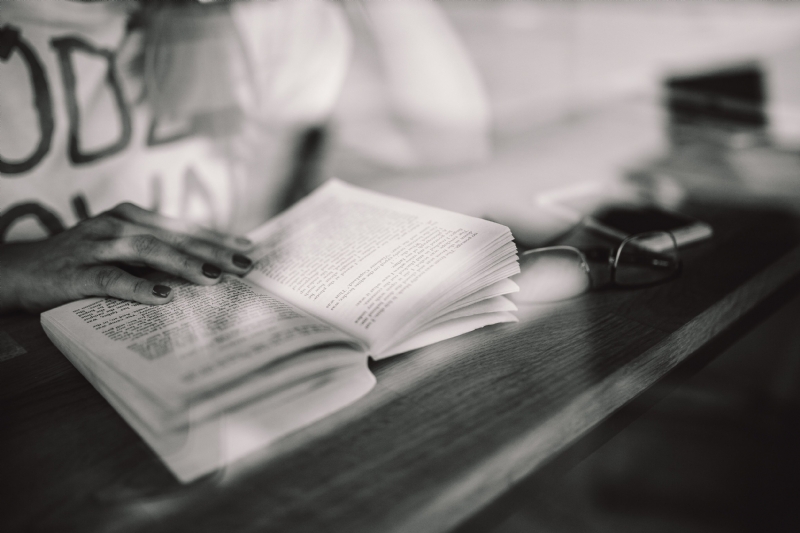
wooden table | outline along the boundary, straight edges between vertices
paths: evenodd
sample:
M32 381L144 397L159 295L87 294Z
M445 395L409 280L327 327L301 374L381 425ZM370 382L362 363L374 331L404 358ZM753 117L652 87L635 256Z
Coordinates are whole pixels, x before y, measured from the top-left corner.
M646 289L597 291L559 304L521 307L519 324L489 328L373 365L378 381L376 388L352 406L220 472L186 486L179 485L139 437L43 335L37 316L17 315L0 319L0 531L180 531L437 532L455 529L526 476L539 470L679 366L703 357L775 308L781 299L800 288L800 228L794 215L757 208L716 206L708 203L686 207L715 227L714 240L685 250L683 275L674 281Z

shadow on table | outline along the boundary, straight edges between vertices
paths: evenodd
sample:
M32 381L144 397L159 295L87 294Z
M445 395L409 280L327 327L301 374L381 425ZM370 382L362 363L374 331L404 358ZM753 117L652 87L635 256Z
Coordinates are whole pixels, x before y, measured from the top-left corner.
M797 481L800 477L800 460L797 456L800 437L800 342L796 332L796 319L800 314L800 299L795 299L763 324L725 351L722 355L682 385L562 477L552 477L520 487L509 512L495 527L484 529L493 533L510 533L534 531L561 532L625 532L629 531L676 532L795 531L800 518L796 503L800 498Z

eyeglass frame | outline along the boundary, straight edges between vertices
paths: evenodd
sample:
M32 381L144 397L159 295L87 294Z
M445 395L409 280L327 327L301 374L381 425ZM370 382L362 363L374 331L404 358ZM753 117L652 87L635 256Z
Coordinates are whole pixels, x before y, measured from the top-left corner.
M682 271L683 263L679 253L677 242L673 234L668 231L652 231L629 235L615 248L603 248L607 251L615 250L608 254L607 262L610 268L610 272L608 286L623 288L640 288L652 286L667 282L679 276ZM675 250L678 254L676 270L667 277L647 283L637 284L620 284L615 281L616 272L621 253L625 245L632 240L646 237L651 235L668 235L672 241ZM580 259L580 265L588 277L589 281L589 290L595 290L599 288L596 284L586 254L577 247L565 245L552 246L532 249L521 253L520 257L531 254L559 250L576 252Z

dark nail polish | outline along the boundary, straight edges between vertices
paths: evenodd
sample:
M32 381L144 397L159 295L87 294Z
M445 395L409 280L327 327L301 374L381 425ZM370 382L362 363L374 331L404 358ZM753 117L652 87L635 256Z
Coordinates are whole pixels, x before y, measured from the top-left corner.
M252 265L252 261L248 258L240 254L234 254L232 257L232 261L234 265L238 267L243 269L248 268Z
M252 246L252 241L246 238L242 237L237 237L235 240L236 243L243 246Z
M221 270L217 267L213 265L205 263L202 267L202 272L206 277L214 279L218 278L221 274Z
M152 290L152 293L156 296L162 298L167 298L171 292L171 288L167 286L163 285L155 285Z

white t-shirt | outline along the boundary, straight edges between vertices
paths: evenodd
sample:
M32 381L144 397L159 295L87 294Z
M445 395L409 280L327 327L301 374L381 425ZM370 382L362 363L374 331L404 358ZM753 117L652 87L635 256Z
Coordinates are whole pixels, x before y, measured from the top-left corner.
M242 230L242 207L253 179L272 180L273 185L258 185L259 194L269 194L281 188L281 165L264 162L291 156L285 132L326 120L337 98L347 67L351 47L349 30L337 4L323 0L256 1L232 3L230 18L252 69L252 85L257 95L247 115L255 124L244 136L216 140L191 128L164 131L147 100L141 97L142 80L129 76L124 64L132 33L127 28L131 5L118 2L81 3L62 0L39 0L35 2L0 2L0 241L42 238L125 201L222 230ZM253 161L241 156L242 144L250 143L264 176L241 176L253 170Z

